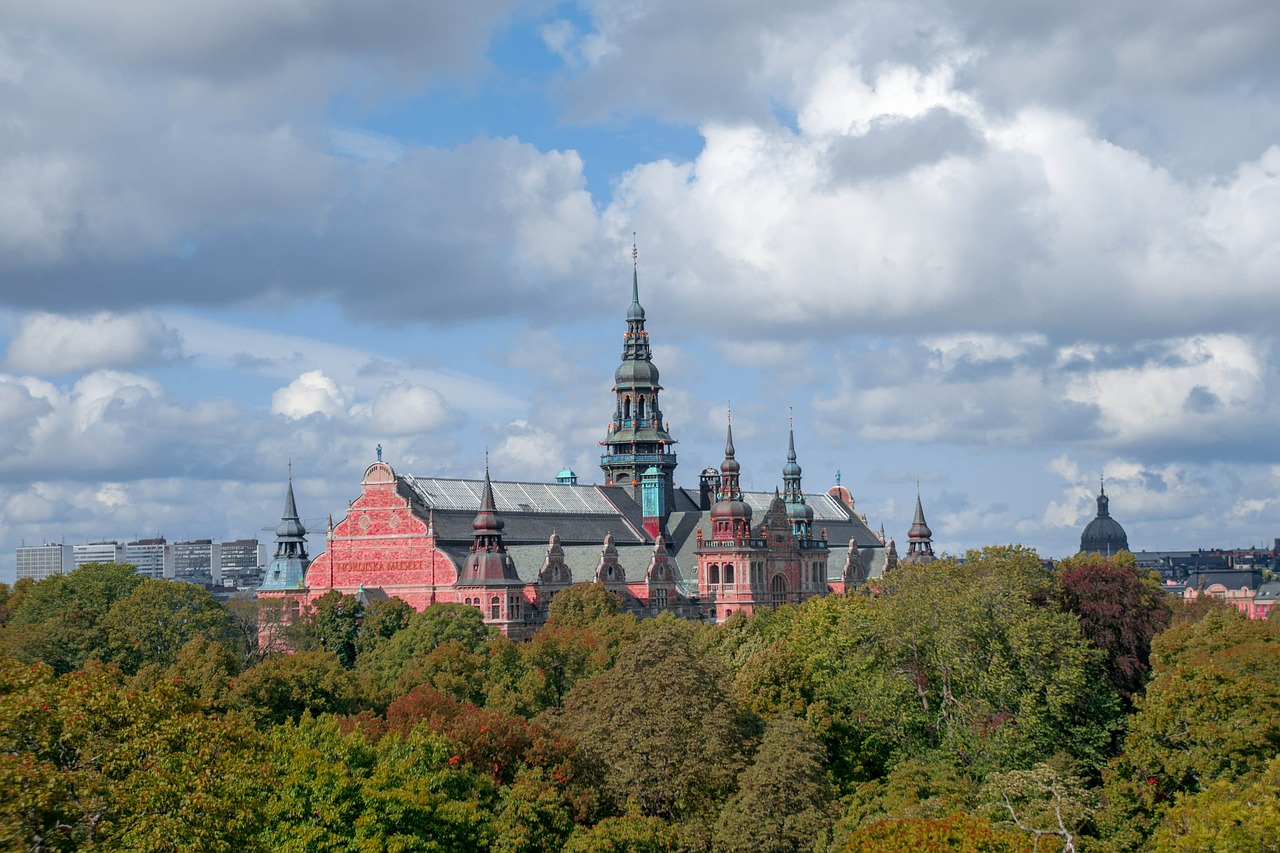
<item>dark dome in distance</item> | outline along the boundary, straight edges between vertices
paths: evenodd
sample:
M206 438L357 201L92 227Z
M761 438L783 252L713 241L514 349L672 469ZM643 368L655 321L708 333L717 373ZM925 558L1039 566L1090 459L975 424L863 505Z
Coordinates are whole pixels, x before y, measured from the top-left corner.
M1081 553L1096 553L1106 556L1112 556L1121 551L1129 551L1129 545L1124 528L1109 515L1109 500L1102 488L1097 499L1098 509L1097 515L1085 528L1082 534L1080 549Z

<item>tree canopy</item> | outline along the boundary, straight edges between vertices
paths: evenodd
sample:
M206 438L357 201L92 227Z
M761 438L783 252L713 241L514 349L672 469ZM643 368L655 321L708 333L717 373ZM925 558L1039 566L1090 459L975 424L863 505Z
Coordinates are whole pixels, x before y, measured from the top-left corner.
M1032 550L1006 545L894 570L851 595L829 595L712 625L628 615L617 595L599 584L578 584L555 595L549 620L527 642L515 643L486 627L476 608L442 604L417 612L397 599L366 604L335 592L321 598L285 633L293 649L257 648L258 627L284 613L268 603L219 602L198 586L140 578L129 566L105 564L0 591L0 848L35 849L650 851L1070 851L1089 853L1263 850L1280 831L1280 621L1250 622L1220 603L1171 599L1127 560L1082 556L1048 569Z

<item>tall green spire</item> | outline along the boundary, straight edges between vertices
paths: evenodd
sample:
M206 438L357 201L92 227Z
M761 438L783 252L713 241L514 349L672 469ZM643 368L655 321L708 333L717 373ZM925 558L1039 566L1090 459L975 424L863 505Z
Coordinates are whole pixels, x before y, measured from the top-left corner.
M638 252L633 240L633 266L632 301L627 311L622 357L614 378L615 407L603 445L605 449L600 458L606 483L629 487L637 501L641 500L641 481L644 473L653 465L663 476L665 497L664 506L671 507L674 501L673 473L676 466L675 441L667 430L659 400L661 389L658 368L653 364L648 333L645 329L645 312L639 301L638 274Z

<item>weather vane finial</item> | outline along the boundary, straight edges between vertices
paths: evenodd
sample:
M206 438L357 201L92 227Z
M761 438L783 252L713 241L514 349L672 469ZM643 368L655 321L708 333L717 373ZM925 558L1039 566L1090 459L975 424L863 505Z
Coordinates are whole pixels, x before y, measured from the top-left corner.
M727 403L727 420L730 425L731 423L731 399Z
M632 251L633 261L633 268L638 265L638 250L636 240L636 232L633 231L633 247Z

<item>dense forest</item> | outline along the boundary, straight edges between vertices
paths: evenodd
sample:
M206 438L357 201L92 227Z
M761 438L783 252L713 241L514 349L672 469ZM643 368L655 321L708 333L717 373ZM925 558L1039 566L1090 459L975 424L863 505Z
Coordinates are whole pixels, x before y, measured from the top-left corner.
M580 584L557 595L547 624L527 643L515 644L485 628L475 608L440 604L418 613L396 599L367 606L334 592L279 635L295 652L258 647L258 622L278 617L250 600L220 604L198 586L142 578L125 565L99 563L41 581L0 587L0 847L17 850L582 851L1242 851L1280 851L1280 622L1251 622L1209 599L1184 606L1124 558L1077 557L1047 569L1031 549L999 546L922 566L903 566L861 590L709 626L664 617L639 622L601 585Z

